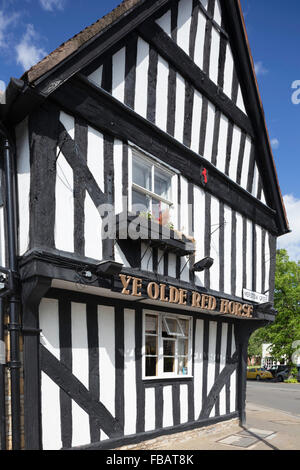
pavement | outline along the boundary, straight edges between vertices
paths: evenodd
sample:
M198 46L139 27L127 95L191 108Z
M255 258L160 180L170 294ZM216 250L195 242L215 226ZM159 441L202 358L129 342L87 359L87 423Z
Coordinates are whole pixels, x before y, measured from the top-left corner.
M238 421L234 420L209 427L206 430L202 429L185 432L174 435L162 436L151 441L147 441L138 445L127 446L125 450L226 450L300 450L300 415L296 415L286 412L251 403L247 403L246 408L246 426L240 427Z

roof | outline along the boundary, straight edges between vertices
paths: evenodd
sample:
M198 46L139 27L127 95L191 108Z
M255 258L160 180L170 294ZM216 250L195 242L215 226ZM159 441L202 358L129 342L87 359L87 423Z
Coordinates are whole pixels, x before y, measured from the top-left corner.
M98 34L107 28L113 23L128 12L139 3L143 3L143 0L123 0L115 9L86 28L61 45L35 65L25 72L21 78L30 83L41 77L44 74L49 71L76 51L84 44Z
M25 72L21 78L28 84L27 91L20 99L25 104L13 107L12 114L20 116L19 109L22 108L26 113L30 112L28 108L38 102L37 98L38 92L46 98L57 88L79 70L79 65L67 65L71 61L77 64L79 55L87 61L86 48L95 41L102 43L103 35L114 37L113 30L123 24L122 20L128 16L128 21L132 21L132 29L143 21L138 18L140 9L146 8L148 16L169 2L166 0L123 0L115 9L62 44L38 63ZM265 166L272 178L272 193L275 200L275 205L279 214L281 234L289 232L289 226L276 170L262 103L255 72L254 64L248 38L240 0L223 0L222 3L229 17L235 17L230 29L233 42L232 46L236 49L236 54L241 57L241 72L245 79L246 85L246 95L251 108L256 108L251 110L252 119L256 124L257 134L262 142ZM56 80L55 73L65 66L62 79ZM34 89L37 93L32 95Z

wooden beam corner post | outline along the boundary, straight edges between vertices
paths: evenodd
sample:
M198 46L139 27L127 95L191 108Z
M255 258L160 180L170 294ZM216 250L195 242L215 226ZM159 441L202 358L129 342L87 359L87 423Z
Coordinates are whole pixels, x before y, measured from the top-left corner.
M24 423L25 445L25 450L38 450L42 448L41 438L42 434L41 419L41 395L40 372L39 344L40 340L39 319L39 305L41 300L51 285L51 279L46 277L34 276L25 281L22 286L22 331L24 342L24 355L23 359L24 375Z
M239 321L235 328L235 335L236 347L238 355L237 383L238 384L237 395L237 408L240 422L240 426L244 426L246 423L246 398L247 376L248 353L248 349L249 341L250 337L254 331L268 324L260 321L243 322Z

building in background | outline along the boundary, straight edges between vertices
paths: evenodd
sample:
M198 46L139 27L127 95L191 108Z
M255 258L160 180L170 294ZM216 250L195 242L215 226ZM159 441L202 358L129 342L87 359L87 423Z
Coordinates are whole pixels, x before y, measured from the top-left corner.
M12 419L12 448L20 446L20 395L24 404L24 445L25 449L113 448L125 444L237 418L244 422L248 338L253 331L274 319L273 299L276 239L288 229L239 0L125 0L116 9L59 47L17 80L12 79L6 92L6 105L0 107L3 132L11 146L4 148L1 262L8 280L13 279L4 297L10 318L8 330L12 345L8 366L11 373ZM23 341L23 357L17 347L19 335ZM24 386L19 382L21 365ZM21 306L20 318L15 305Z

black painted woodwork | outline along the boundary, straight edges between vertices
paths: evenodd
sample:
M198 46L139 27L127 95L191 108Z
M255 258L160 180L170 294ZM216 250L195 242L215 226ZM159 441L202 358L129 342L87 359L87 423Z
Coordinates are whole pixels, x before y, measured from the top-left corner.
M208 71L202 71L193 61L162 29L159 25L154 22L146 22L138 28L139 33L142 38L154 46L159 53L169 63L192 85L230 119L234 121L236 125L253 137L253 131L251 123L249 119L218 86L209 79L208 75ZM209 62L209 56L206 61L208 68ZM212 24L208 21L210 25Z
M263 109L257 86L254 72L252 59L249 54L248 39L245 34L240 4L235 0L220 0L225 29L230 32L229 38L233 55L239 59L235 61L235 65L248 115L252 123L258 156L257 163L260 174L263 180L263 184L266 200L269 206L276 209L276 219L280 235L288 233L289 229L285 213L273 158L268 133L266 127Z
M80 382L64 364L58 360L42 345L40 345L41 359L41 370L45 373L79 405L97 424L110 437L116 437L122 434L122 430L116 419L111 415L103 404L94 398L93 394Z
M59 88L52 96L58 104L70 112L83 118L95 128L125 141L129 140L179 170L183 176L195 184L200 186L200 170L203 165L209 173L208 183L205 187L207 191L214 195L232 208L238 211L272 233L277 235L277 230L274 218L274 211L263 204L242 188L228 178L209 162L192 151L121 103L102 89L93 84L85 76L71 78L67 85Z
M24 389L24 423L25 445L25 450L37 450L42 448L41 437L42 437L41 414L41 399L40 395L41 389L40 366L39 357L39 319L38 312L40 301L50 287L52 278L35 276L33 272L31 277L22 283L22 319L23 339L24 343L23 347Z

